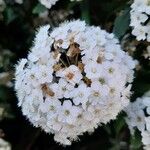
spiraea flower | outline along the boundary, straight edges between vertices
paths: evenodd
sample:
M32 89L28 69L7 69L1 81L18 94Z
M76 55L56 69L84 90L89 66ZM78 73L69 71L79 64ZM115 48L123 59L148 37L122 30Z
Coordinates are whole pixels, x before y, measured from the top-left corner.
M131 57L121 49L117 39L113 35L106 32L98 27L91 26L87 26L84 21L78 21L66 22L64 23L50 32L49 29L49 25L41 27L37 33L35 40L27 59L21 59L16 67L16 80L15 87L19 101L18 104L22 109L23 113L35 127L39 126L48 133L53 133L55 141L65 145L70 145L73 140L77 140L77 137L85 132L93 132L95 128L96 128L103 123L106 123L115 118L121 110L128 105L131 92L130 89L134 71L135 63Z
M59 0L39 0L41 3L43 5L49 9L53 6L51 5L55 5L55 3Z
M136 128L140 131L142 136L142 140L144 147L145 150L149 150L150 148L150 92L147 92L143 97L139 98L137 98L137 100L129 105L128 106L125 111L127 114L126 121L130 130L133 135Z
M148 0L134 0L134 2L131 6L131 10L130 15L131 13L131 19L130 26L132 26L133 27L132 34L137 37L136 38L138 41L143 40L148 40L146 41L150 42L150 24L149 20L150 10L150 1Z

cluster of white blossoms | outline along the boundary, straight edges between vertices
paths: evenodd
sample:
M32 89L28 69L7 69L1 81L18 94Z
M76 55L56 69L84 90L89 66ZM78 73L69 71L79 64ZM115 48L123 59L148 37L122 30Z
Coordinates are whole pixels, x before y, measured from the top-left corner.
M132 134L134 134L134 132L136 128L140 131L141 131L143 145L145 150L150 150L150 91L143 96L144 97L138 98L137 99L137 100L129 105L126 110L125 110L127 114L126 121Z
M55 3L59 0L39 0L41 3L43 5L49 9L53 6L51 5L55 5Z
M137 37L136 38L138 41L143 40L148 40L146 41L150 42L150 24L149 20L150 10L150 0L134 0L134 2L131 6L131 10L130 15L131 13L131 18L130 27L131 25L133 27L132 34Z
M134 72L135 62L128 54L121 49L117 39L113 35L106 32L98 27L91 26L87 26L84 21L76 20L78 21L66 22L64 23L50 32L49 25L41 27L37 33L33 46L29 54L27 59L22 59L16 67L16 80L15 87L19 101L18 105L21 106L23 114L32 122L34 126L40 127L48 133L53 133L55 141L65 145L70 145L72 140L77 140L78 135L81 135L85 132L93 132L95 128L96 128L103 123L108 123L111 119L115 119L119 112L125 108L129 103L129 99L131 92L130 90Z

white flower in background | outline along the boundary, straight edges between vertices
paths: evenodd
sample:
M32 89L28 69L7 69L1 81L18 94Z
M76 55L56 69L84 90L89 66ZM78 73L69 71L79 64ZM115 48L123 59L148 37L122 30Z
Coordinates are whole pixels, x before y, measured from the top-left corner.
M126 110L127 116L126 121L132 134L134 134L134 131L136 127L141 131L145 128L145 117L144 110L143 112L144 107L142 99L138 98L137 100L129 105Z
M142 134L142 140L144 147L145 150L150 150L150 132L148 131L144 131L140 134Z
M150 61L150 46L148 46L146 51L145 51L143 55L145 58L145 59L149 59Z
M43 5L49 9L53 6L51 5L55 5L55 3L59 0L39 0L41 3Z
M76 20L78 21L65 22L51 32L49 32L49 26L42 26L37 33L35 40L27 59L22 59L16 67L16 80L15 87L19 101L17 106L21 106L23 114L27 117L34 126L42 128L45 132L54 134L54 139L58 142L65 145L70 145L73 140L77 140L78 136L83 134L85 132L93 132L100 124L104 124L117 117L118 113L126 107L129 102L131 83L133 77L135 62L130 56L121 49L117 39L113 35L106 32L98 27L91 27L86 25L84 21Z
M127 114L126 121L130 130L133 135L135 130L137 127L139 131L141 131L143 145L145 150L149 150L150 148L150 92L147 92L143 97L139 98L137 98L137 100L129 105L128 106L125 110L125 111ZM145 111L146 109L146 113Z
M130 26L133 28L132 33L135 37L136 35L136 38L138 41L143 40L148 40L146 41L150 42L150 24L149 20L150 10L150 1L148 0L134 0L134 2L131 6L131 12L130 10L131 18Z
M23 0L15 0L16 3L21 4L23 3Z
M0 0L0 12L3 12L6 6L6 4L4 0Z
M0 150L11 150L11 145L6 141L4 139L0 138Z

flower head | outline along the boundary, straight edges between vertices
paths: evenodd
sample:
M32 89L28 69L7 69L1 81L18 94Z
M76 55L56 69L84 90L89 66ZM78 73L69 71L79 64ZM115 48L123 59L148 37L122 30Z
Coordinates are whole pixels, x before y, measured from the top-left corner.
M54 139L64 145L69 144L74 140L76 140L78 135L82 135L85 131L92 131L101 124L109 122L111 119L115 119L118 114L129 102L130 89L126 85L130 86L133 78L133 70L135 66L135 63L127 53L123 52L114 35L100 29L99 27L87 26L84 21L76 20L78 21L65 22L51 32L49 32L49 25L41 27L37 33L35 40L27 59L22 59L16 67L16 82L15 87L19 101L18 105L21 106L23 114L32 122L34 126L38 126L45 130L46 132L54 134Z

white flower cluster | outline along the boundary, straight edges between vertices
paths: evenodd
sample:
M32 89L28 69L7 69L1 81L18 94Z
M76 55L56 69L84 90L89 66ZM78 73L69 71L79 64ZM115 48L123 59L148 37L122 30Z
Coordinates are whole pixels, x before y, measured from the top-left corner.
M27 59L22 59L16 67L16 82L15 87L19 101L18 105L22 107L22 112L35 126L39 126L47 132L55 135L54 137L55 141L65 145L70 145L72 140L77 140L77 136L82 134L87 131L92 133L100 124L109 122L111 119L115 119L117 115L122 109L128 105L131 85L133 78L135 63L131 57L121 49L117 39L113 35L106 32L98 27L91 26L87 26L84 21L78 21L65 22L51 32L49 32L49 25L41 27L38 32L35 39L34 44L29 54Z
M149 20L150 10L150 0L134 0L134 2L131 6L131 10L130 15L131 13L131 19L130 26L132 26L133 27L132 34L136 36L136 38L138 41L143 40L148 40L146 41L150 42L150 24Z
M55 3L59 0L39 0L41 3L43 5L49 9L53 6L51 5L55 5Z
M126 121L132 134L134 134L135 127L136 129L137 127L140 132L141 130L142 137L142 141L144 145L145 150L150 150L150 92L146 93L142 98L137 98L137 100L129 105L126 110L127 116Z

